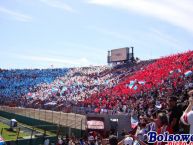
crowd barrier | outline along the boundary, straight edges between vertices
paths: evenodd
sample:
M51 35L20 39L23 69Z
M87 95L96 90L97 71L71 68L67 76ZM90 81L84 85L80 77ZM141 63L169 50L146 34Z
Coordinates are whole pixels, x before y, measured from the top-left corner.
M45 140L45 139L49 139L50 143L51 143L55 144L57 140L57 138L55 137L48 137L44 138L40 138L26 139L22 139L15 141L7 141L6 144L9 145L43 145Z
M84 130L86 129L86 116L78 114L72 113L66 113L53 111L47 110L36 109L30 108L10 107L6 106L5 106L0 106L0 111L8 112L17 115L19 115L27 117L38 120L43 121L50 123L55 124L60 126L69 127L73 129ZM11 117L14 118L14 116Z

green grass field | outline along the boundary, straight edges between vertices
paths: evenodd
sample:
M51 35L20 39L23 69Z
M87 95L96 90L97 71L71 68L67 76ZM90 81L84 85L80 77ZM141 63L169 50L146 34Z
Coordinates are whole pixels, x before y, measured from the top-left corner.
M10 141L18 139L17 138L17 131L18 133L17 129L13 129L15 130L13 132L9 131L8 132L9 126L5 124L4 125L1 121L0 124L0 134L2 130L3 127L3 131L1 135L5 141ZM20 131L19 136L18 138L22 138L28 136L29 136L31 135L21 132Z

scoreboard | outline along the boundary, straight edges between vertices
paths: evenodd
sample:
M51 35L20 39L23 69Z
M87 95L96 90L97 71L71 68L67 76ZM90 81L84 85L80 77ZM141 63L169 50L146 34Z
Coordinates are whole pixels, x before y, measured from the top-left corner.
M127 48L119 48L121 49L117 49L111 50L111 62L122 61L127 60Z
M108 58L108 63L119 62L131 60L134 58L133 53L133 47L129 48L130 47L124 47L126 48L122 48L114 49L110 51L108 51L108 56L107 60ZM130 51L131 48L131 53Z

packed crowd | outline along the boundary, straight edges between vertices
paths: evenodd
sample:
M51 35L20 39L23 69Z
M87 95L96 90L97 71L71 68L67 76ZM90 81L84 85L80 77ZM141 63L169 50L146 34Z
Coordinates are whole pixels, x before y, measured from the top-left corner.
M0 100L1 104L12 104L23 107L44 108L66 111L65 108L70 108L73 106L84 109L89 108L90 112L100 113L121 114L123 113L131 115L132 126L135 131L135 135L131 137L134 138L139 139L145 143L148 139L143 136L148 130L153 130L159 132L164 129L171 133L185 133L188 129L179 123L181 115L182 117L183 122L190 122L186 114L182 115L184 110L191 101L187 99L192 96L192 92L188 92L193 88L193 52L190 51L185 53L165 57L155 60L138 62L133 64L117 66L116 68L105 66L64 69L40 70L12 70L8 71L2 70L0 74Z
M44 74L34 72L34 74L27 72L23 75L23 71L19 72L22 75L17 76L12 71L8 73L9 79L5 79L7 74L1 73L2 77L5 76L4 81L1 82L3 88L1 91L2 97L1 97L3 101L3 97L8 100L3 102L3 104L7 103L7 105L14 105L22 107L42 108L47 109L61 110L65 111L65 108L70 108L73 106L78 106L79 108L84 106L83 101L88 99L91 95L99 93L103 90L116 86L126 75L135 71L142 66L147 65L148 61L146 63L142 62L138 64L133 65L128 68L126 66L122 66L122 69L115 69L107 66L89 67L77 68L73 68L69 69L64 72L63 70L58 70L60 75L52 77L53 76L45 71ZM4 85L10 85L11 81L14 82L12 88L7 87ZM16 85L22 88L26 92L22 94L20 88L15 87ZM8 82L12 75L14 79L13 78L10 82L6 84L6 80ZM35 84L32 85L31 83L33 79ZM28 79L32 79L29 83ZM5 97L4 96L9 94L10 95ZM7 99L8 97L13 99ZM22 81L22 76L24 77ZM51 82L47 81L50 80Z
M132 75L127 77L120 83L116 86L110 89L108 89L99 94L94 94L91 98L86 100L86 103L91 104L99 108L96 111L106 113L128 113L131 117L131 125L133 129L131 132L124 132L124 138L119 144L123 145L142 144L148 144L148 137L145 135L150 131L154 131L158 134L162 134L167 131L170 134L176 134L193 133L193 90L193 75L192 71L193 57L193 52L187 52L187 53L171 56L160 59L146 67L142 68L136 72ZM112 145L117 145L118 143L117 137L113 134L109 139L109 143ZM156 142L155 144L163 145L168 142ZM91 100L95 100L97 102L88 102ZM184 124L189 125L191 126L185 126ZM113 110L111 112L108 110Z
M192 58L193 52L186 52L188 53L179 54L159 59L158 60L144 61L133 64L116 66L115 68L106 66L62 69L32 70L3 70L0 74L0 98L2 104L9 104L23 107L44 108L49 109L62 110L69 107L76 106L80 108L91 108L88 110L98 113L102 112L125 113L130 113L135 111L142 112L147 115L155 110L149 106L156 104L162 105L164 108L167 97L173 94L181 94L192 82L191 77L185 77L192 73L192 66L193 62Z
M72 104L76 105L79 100L82 100L88 98L90 94L95 93L98 88L99 84L102 86L106 86L108 81L112 79L111 73L105 76L99 77L100 73L109 68L105 67L86 67L84 68L73 68L69 69L68 73L63 76L56 79L51 83L43 83L35 87L33 91L23 96L22 95L23 103L21 105L26 107L43 108L55 107L60 106L60 107L67 106Z
M57 77L65 75L67 73L68 69L42 69L44 70L36 69L31 70L27 69L22 69L24 70L1 70L0 73L0 100L2 104L9 102L14 102L18 100L22 96L32 91L34 87L35 86L42 83L50 83L56 79Z
M158 135L167 132L169 136L169 134L177 134L179 137L179 134L193 134L193 109L192 111L193 105L193 90L191 89L187 89L189 90L187 96L188 94L189 100L188 98L188 103L184 112L185 113L181 112L184 110L178 105L177 104L177 98L175 97L171 97L167 100L167 104L168 110L158 110L153 113L148 117L144 115L140 115L138 124L134 126L130 132L124 130L121 134L122 137L118 139L115 130L111 130L109 137L104 139L97 131L93 131L89 132L87 138L81 138L79 139L72 135L71 138L67 135L63 137L59 137L56 143L53 143L53 145L148 145L146 144L153 145L151 144L158 145L164 145L168 143L167 141L163 141L159 142L157 141L154 143L150 143L147 141L151 138L146 134L151 131L155 131ZM45 145L49 145L49 141L45 141ZM190 125L190 129L189 130L189 126L184 126L184 124L186 125Z
M135 124L130 132L123 132L122 137L123 135L123 138L120 142L114 132L113 131L109 137L108 142L107 144L114 145L145 145L149 144L160 145L164 145L169 144L168 141L175 141L176 144L183 140L183 138L180 138L180 134L188 134L192 135L193 133L193 89L188 89L187 97L189 98L186 107L182 108L177 102L178 98L174 97L170 97L167 101L167 109L165 110L159 109L152 113L149 117L144 115L139 115L139 120L138 124ZM171 133L172 134L177 136L174 136L175 139L168 139L167 137L162 139L161 141L155 141L153 144L148 141L152 140L148 134L150 132L156 132L158 136L159 135L162 135L167 134L168 137ZM192 142L186 141L180 143L184 144ZM134 116L131 117L134 118ZM177 137L178 135L178 139L176 137ZM172 144L172 142L169 143Z
M187 97L189 98L187 104L187 106L183 109L177 102L178 99L175 97L170 97L167 101L167 109L165 110L161 110L160 108L150 115L149 117L144 115L139 115L138 118L139 118L138 123L133 126L132 130L128 132L128 131L123 130L121 134L122 137L118 139L115 130L111 130L109 137L105 139L98 133L94 131L90 132L89 133L87 137L88 138L84 138L78 139L74 137L69 137L67 136L64 138L59 137L57 142L56 145L145 145L149 144L160 145L164 145L168 143L167 141L157 141L154 143L150 143L148 142L150 139L148 135L147 136L148 132L155 132L158 134L157 135L166 133L167 131L167 135L172 134L176 135L183 134L193 134L193 89L189 87ZM137 117L133 115L132 114L131 118L136 119ZM178 138L178 141L180 141L180 138Z
M157 108L153 107L156 105L159 106L161 105L164 109L166 106L166 101L168 97L174 95L179 99L179 102L183 102L184 98L184 93L186 92L187 88L193 86L192 76L193 52L189 52L180 54L167 57L159 59L156 61L146 66L141 67L131 75L126 76L119 84L103 91L97 94L94 94L89 98L83 101L85 104L95 106L99 111L104 110L113 110L113 112L121 112L128 113L135 112L137 109L139 114L149 115Z

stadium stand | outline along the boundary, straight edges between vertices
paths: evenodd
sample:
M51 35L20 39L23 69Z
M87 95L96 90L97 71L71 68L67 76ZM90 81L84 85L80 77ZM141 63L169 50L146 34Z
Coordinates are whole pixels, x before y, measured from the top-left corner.
M193 87L193 51L189 51L184 53L169 56L154 60L136 62L133 64L125 64L114 67L103 66L65 69L31 70L1 70L0 77L0 96L2 105L6 105L23 107L47 109L66 112L71 112L73 107L76 107L76 112L81 113L94 113L117 114L127 114L131 116L135 123L141 123L133 128L139 126L144 135L147 130L142 130L149 125L156 124L152 119L165 120L155 128L149 127L153 130L160 131L163 126L167 126L166 129L169 133L179 133L184 131L178 123L182 114L182 111L188 106L188 93ZM142 141L148 141L144 138L141 138ZM170 117L167 123L166 117Z
M145 100L152 101L156 102L154 97L159 97L163 99L165 95L165 97L170 96L175 93L179 91L181 92L180 87L187 82L189 82L192 80L190 78L185 76L188 71L191 73L193 60L192 61L193 52L186 52L188 53L179 54L159 59L152 63L147 65L148 66L143 65L139 65L139 67L136 66L130 70L135 69L137 70L133 73L131 73L124 78L119 84L103 91L99 94L94 94L84 102L87 104L95 105L104 109L114 109L124 111L121 109L127 110L125 106L129 104L133 104L133 100L140 99L144 106L146 104ZM95 100L94 102L91 100Z
M43 83L50 83L57 78L57 77L62 76L67 73L68 69L43 69L45 70L36 69L32 70L26 69L22 70L2 70L0 73L0 96L2 103L6 103L10 101L14 101L18 99L22 96L32 91L35 86L40 84Z

